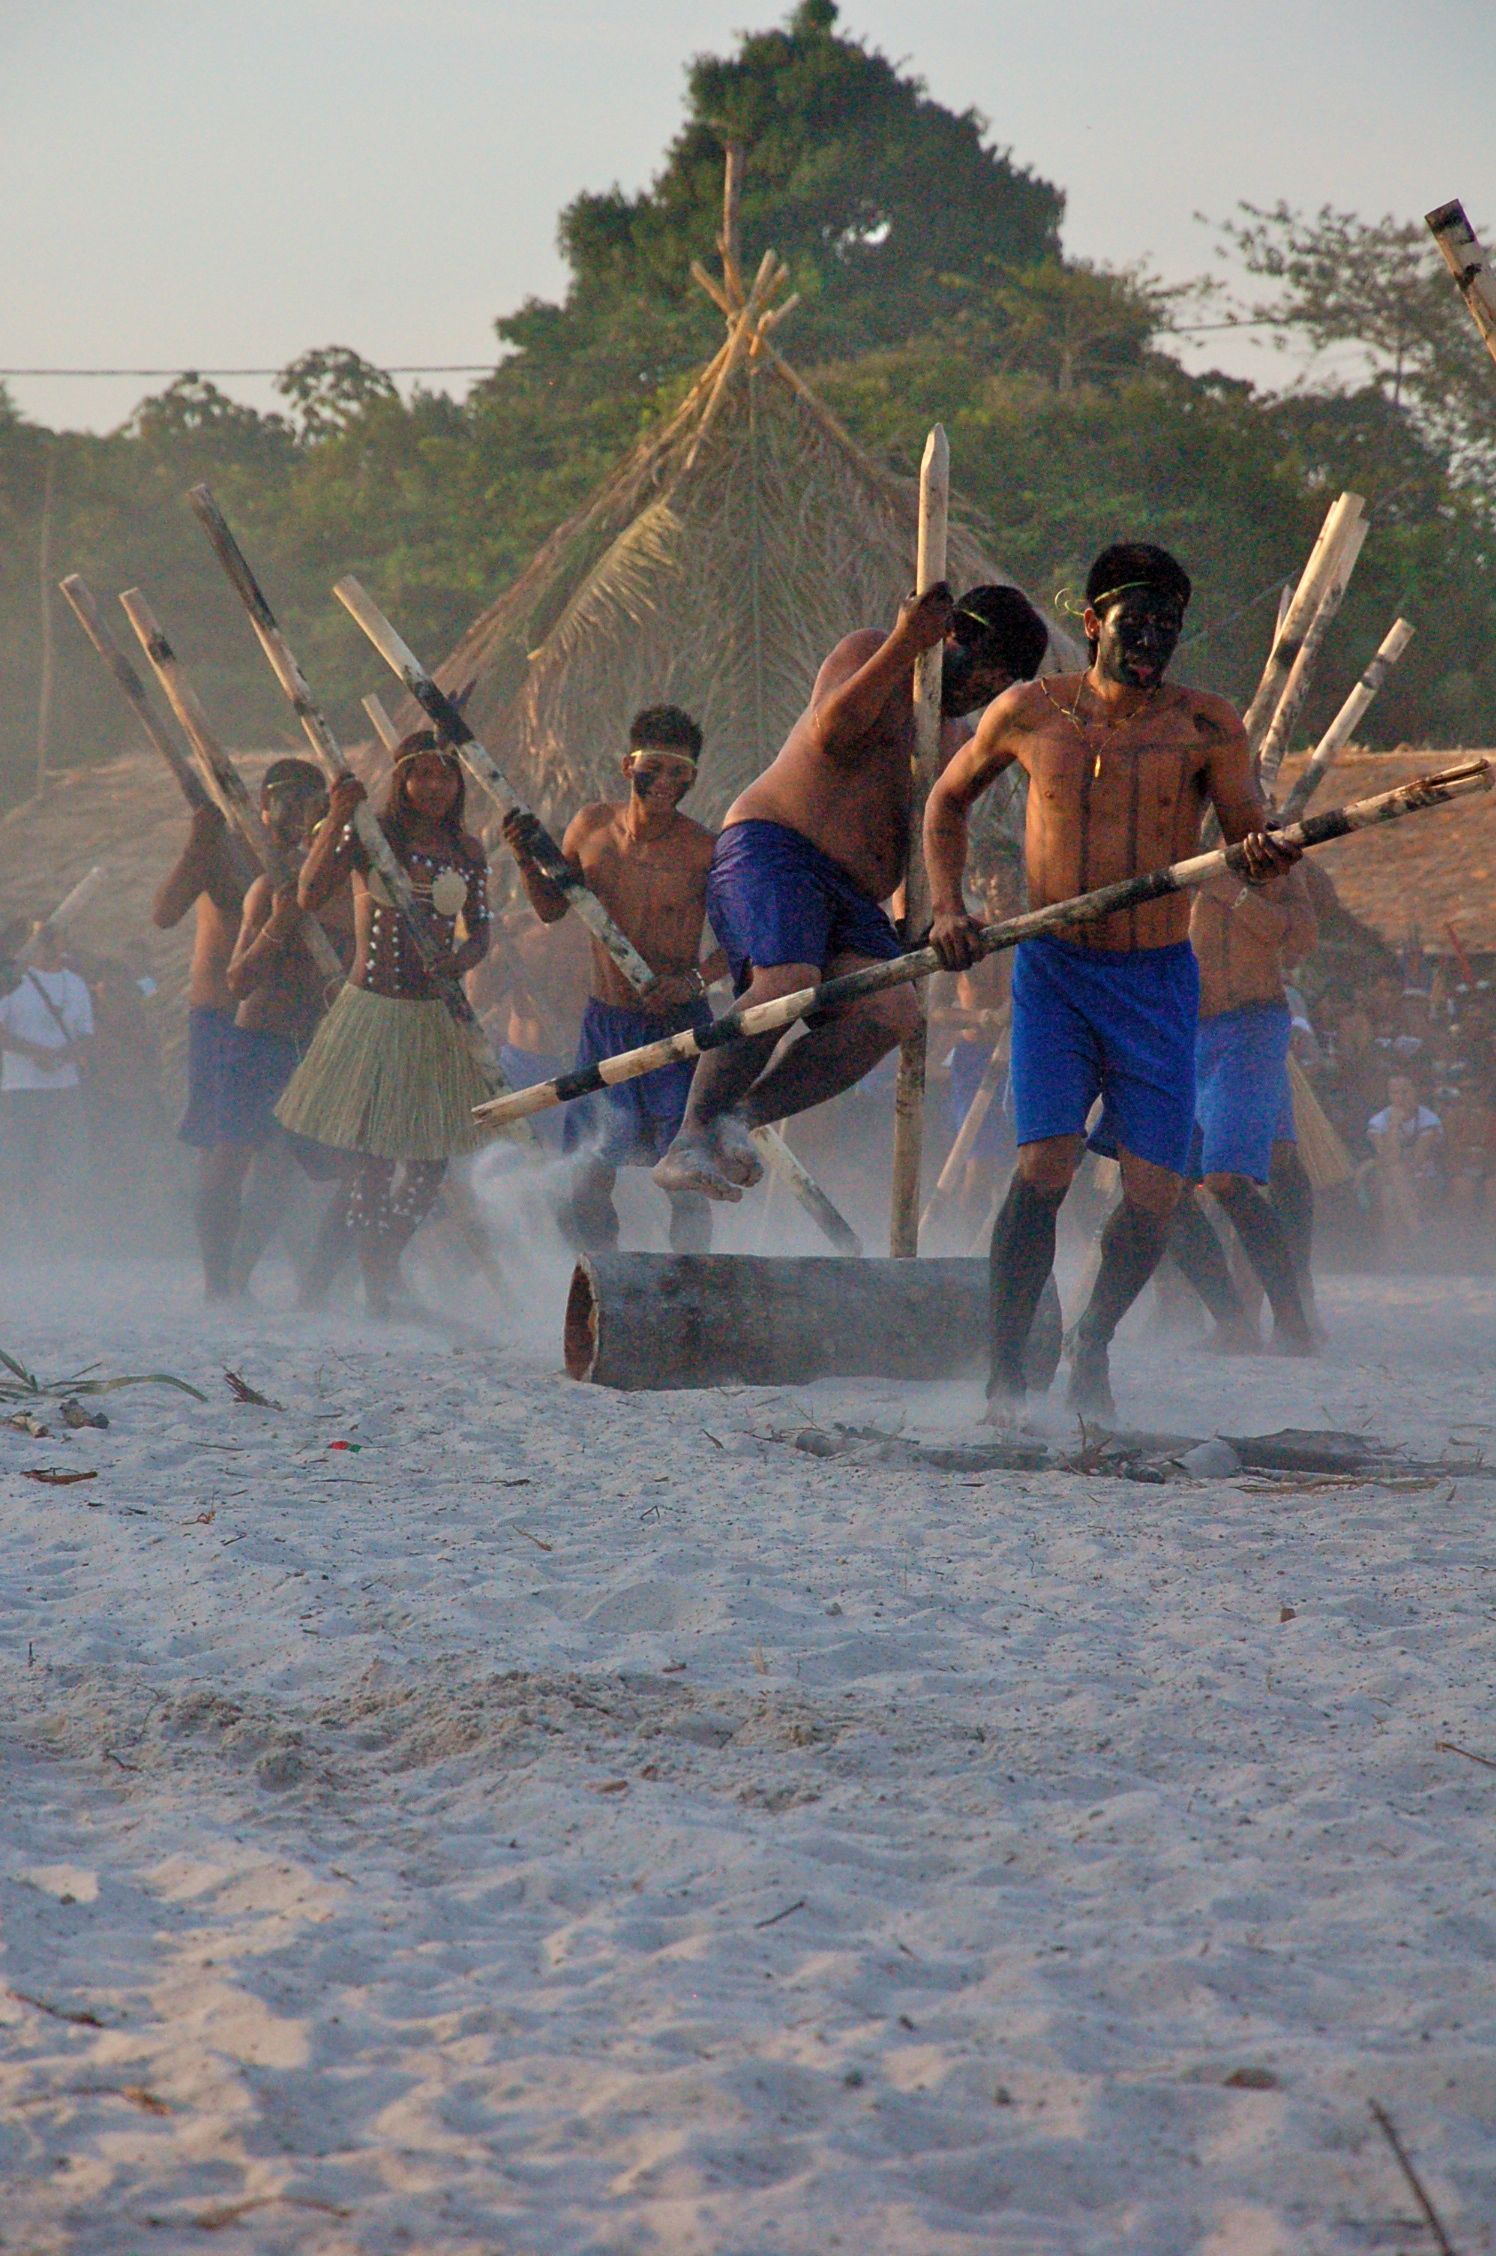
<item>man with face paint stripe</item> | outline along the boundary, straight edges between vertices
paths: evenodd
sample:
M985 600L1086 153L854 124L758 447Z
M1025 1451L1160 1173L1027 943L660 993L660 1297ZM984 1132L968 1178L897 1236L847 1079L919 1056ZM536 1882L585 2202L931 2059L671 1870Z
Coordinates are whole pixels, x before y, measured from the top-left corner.
M720 948L699 962L715 834L678 810L696 779L703 735L693 718L676 706L660 705L635 715L622 765L630 795L624 803L598 802L581 808L565 832L562 850L658 977L647 999L638 996L600 942L592 941L592 992L584 1015L576 1064L579 1069L712 1017L705 990L727 967ZM685 1062L639 1080L626 1081L567 1113L563 1149L577 1155L566 1218L586 1251L617 1246L619 1222L612 1200L618 1166L656 1163L679 1129L691 1082L691 1066ZM566 916L568 900L536 867L530 845L534 816L516 812L502 825L536 914L548 925ZM711 1243L710 1210L704 1197L688 1188L670 1191L670 1247L680 1253L706 1251Z
M970 807L1016 761L1028 776L1025 854L1030 906L1036 908L1170 864L1196 850L1205 809L1213 806L1226 841L1244 843L1250 881L1266 882L1299 856L1271 836L1240 718L1224 699L1165 681L1192 589L1187 573L1165 549L1129 540L1104 549L1087 575L1084 625L1092 660L1086 673L1015 686L987 710L973 738L939 777L929 799L924 838L935 914L931 940L952 970L975 961L977 928L962 893ZM1176 894L1017 948L1013 973L1011 1063L1019 1161L992 1240L992 1366L989 1415L1012 1418L1024 1401L1023 1351L1038 1299L1053 1266L1057 1215L1086 1147L1086 1120L1098 1096L1103 1109L1090 1146L1120 1160L1124 1198L1105 1228L1096 1286L1073 1334L1070 1402L1084 1414L1113 1415L1107 1354L1115 1328L1158 1264L1182 1185L1194 1127L1198 969L1189 941L1190 898Z

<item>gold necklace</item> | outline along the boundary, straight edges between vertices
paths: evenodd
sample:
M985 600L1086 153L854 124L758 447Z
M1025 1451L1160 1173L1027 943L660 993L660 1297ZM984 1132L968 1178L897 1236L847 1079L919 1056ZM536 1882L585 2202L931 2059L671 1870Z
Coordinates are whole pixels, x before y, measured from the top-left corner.
M1084 674L1080 679L1075 697L1070 707L1064 706L1052 695L1044 678L1039 681L1041 691L1054 710L1070 721L1083 743L1088 743L1086 732L1089 728L1100 727L1104 732L1102 744L1097 748L1093 768L1093 781L1100 778L1106 740L1116 731L1143 711L1151 709L1163 684L1156 685L1145 694L1144 705L1110 719L1083 720L1080 715L1080 705L1087 678Z

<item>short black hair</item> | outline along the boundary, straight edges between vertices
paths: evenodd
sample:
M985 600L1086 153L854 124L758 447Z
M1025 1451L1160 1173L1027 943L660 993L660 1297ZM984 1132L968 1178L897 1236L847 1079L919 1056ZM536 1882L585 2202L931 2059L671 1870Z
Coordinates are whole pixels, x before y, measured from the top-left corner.
M628 740L630 752L642 748L680 751L694 761L699 761L703 743L702 731L692 717L678 706L663 704L642 709L634 717L629 728Z
M1043 618L1017 587L1004 584L983 584L969 590L955 605L954 633L957 642L985 661L998 660L1015 679L1032 679L1037 673L1048 648L1049 632Z
M287 756L272 761L261 778L260 791L290 788L304 792L308 796L327 795L328 786L322 771L311 762L303 758Z
M1122 540L1107 547L1097 556L1086 578L1086 601L1090 607L1129 586L1144 585L1178 602L1181 610L1188 606L1192 593L1192 580L1172 554L1154 543Z

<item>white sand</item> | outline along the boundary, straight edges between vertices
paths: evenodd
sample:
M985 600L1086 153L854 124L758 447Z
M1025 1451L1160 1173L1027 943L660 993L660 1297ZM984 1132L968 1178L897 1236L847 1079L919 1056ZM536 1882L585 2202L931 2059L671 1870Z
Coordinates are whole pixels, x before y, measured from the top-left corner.
M211 1406L150 1389L110 1400L111 1430L40 1443L0 1429L0 1650L6 1715L0 1869L0 2247L34 2256L225 2250L558 2256L581 2252L1298 2256L1432 2246L1367 2103L1391 2109L1464 2256L1496 2246L1496 1773L1435 1743L1496 1758L1494 1485L1252 1494L1250 1480L1159 1489L1088 1477L912 1474L817 1462L759 1436L797 1411L928 1431L970 1425L975 1390L822 1385L799 1394L610 1395L557 1377L558 1272L520 1295L504 1344L269 1314L206 1318L167 1270L7 1289L0 1342L48 1370L170 1368L204 1386ZM1425 1452L1496 1435L1489 1285L1329 1286L1336 1345L1321 1365L1215 1364L1126 1335L1116 1365L1132 1421L1200 1431L1358 1425ZM48 1490L18 1476L37 1463L96 1467L94 1484ZM228 1362L288 1407L234 1407L220 1377Z

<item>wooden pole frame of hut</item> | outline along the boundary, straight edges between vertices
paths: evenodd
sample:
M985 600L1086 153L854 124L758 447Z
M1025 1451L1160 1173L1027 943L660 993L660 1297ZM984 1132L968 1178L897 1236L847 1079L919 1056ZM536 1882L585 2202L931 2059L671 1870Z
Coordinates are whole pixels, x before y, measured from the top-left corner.
M935 948L928 946L760 1004L734 1007L707 1027L683 1031L476 1108L480 1116L505 1122L562 1104L738 1041L805 1022L816 1024L829 1012L861 996L921 980L944 968ZM1152 900L1195 889L1224 872L1245 878L1248 865L1240 843L1214 850L982 928L978 937L980 956L1005 950L1045 933L1103 919ZM1474 759L1412 779L1394 789L1285 826L1276 833L1282 842L1307 849L1492 788L1496 772L1491 762Z
M1475 234L1460 200L1456 199L1429 212L1425 219L1466 303L1477 331L1492 359L1496 363L1496 285L1485 250Z
M1313 671L1330 628L1339 611L1357 561L1371 527L1363 515L1352 522L1339 546L1326 586L1288 676L1258 751L1258 776L1265 791L1271 791L1297 719L1311 683Z
M1327 772L1352 735L1415 634L1415 627L1401 616L1393 624L1344 703L1324 733L1287 796L1282 811L1284 821L1295 821L1304 813Z
M241 547L206 483L191 488L187 497L218 560L247 613L262 650L300 724L317 761L331 784L354 773L334 734L315 701L306 678ZM371 865L383 881L416 954L448 1010L465 1035L480 1071L496 1095L510 1086L458 978L436 968L445 953L405 871L367 800L361 800L352 814L354 832Z
M147 739L167 765L193 813L212 805L228 818L216 791L209 790L201 775L171 737L155 713L144 683L109 631L93 595L81 575L71 574L58 584L84 632L105 665ZM229 826L225 844L236 881L246 889L262 868L257 848L252 856L233 825Z
M904 932L920 937L929 929L931 897L922 844L925 801L939 769L941 728L942 644L920 653L915 666L912 691L914 740L910 783L909 830L904 883ZM919 1026L901 1047L895 1093L890 1238L890 1255L897 1259L916 1258L918 1250L928 1028L921 997ZM946 577L949 521L950 457L945 429L937 423L928 435L921 462L915 586L920 595Z
M1331 577L1338 554L1352 524L1364 513L1362 497L1345 491L1331 504L1273 644L1257 688L1242 720L1252 754L1256 755Z
M258 853L268 879L277 890L296 883L298 871L261 820L241 776L213 730L203 706L140 588L134 588L121 592L120 600L166 697L206 776L211 777L228 815L245 844ZM346 975L333 944L319 920L303 912L298 932L314 965L331 991L342 986Z

